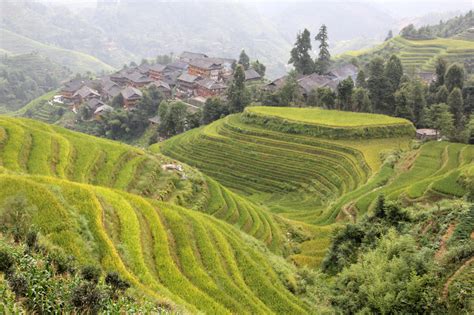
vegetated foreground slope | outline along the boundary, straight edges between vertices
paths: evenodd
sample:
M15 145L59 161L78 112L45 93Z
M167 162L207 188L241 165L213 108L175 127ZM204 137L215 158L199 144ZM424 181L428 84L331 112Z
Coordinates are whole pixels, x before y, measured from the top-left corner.
M65 129L26 119L0 117L0 165L11 171L56 177L78 182L109 187L126 191L153 199L166 201L211 214L230 223L267 244L273 251L280 252L282 243L282 232L271 214L264 211L251 202L237 195L191 168L183 165L183 172L162 170L162 165L172 163L172 160L161 155L153 155L137 148L115 142L89 136L69 131Z
M29 202L39 209L32 216L32 223L50 243L61 248L78 259L79 263L90 264L99 264L106 270L116 270L133 285L137 292L162 303L181 305L194 313L198 310L214 313L238 313L242 312L259 313L271 312L286 313L301 313L305 310L281 283L268 259L272 254L231 226L198 212L102 187L81 184L50 177L2 174L0 178L0 203L4 203L7 198L18 195L26 196Z
M391 118L386 117L377 121L387 121L389 125L368 127L378 117L367 114L366 120L356 114L314 109L304 109L313 113L303 113L298 108L274 108L250 107L242 114L232 115L208 125L174 137L152 148L169 156L193 165L226 186L267 207L278 216L291 224L299 224L312 235L301 242L299 252L292 256L296 263L315 266L319 264L329 241L330 230L341 220L354 220L369 209L379 194L384 193L389 198L399 197L408 203L416 200L462 196L467 192L459 181L460 177L473 169L474 150L473 146L443 142L430 142L413 151L409 151L414 128L411 124L393 120L390 127ZM342 115L353 122L347 123L338 118L333 118L333 123L347 126L322 126L316 123L320 115ZM347 127L359 120L360 126ZM304 122L297 122L298 117L304 117ZM391 157L383 161L383 155Z
M0 117L0 212L11 197L25 197L35 210L31 214L31 225L38 229L45 243L62 248L67 254L73 254L81 264L99 264L106 270L115 270L132 283L136 294L194 312L201 311L216 313L303 313L307 308L282 284L286 277L292 277L293 267L269 251L262 243L240 231L239 229L265 242L275 251L281 250L282 233L273 216L184 164L184 175L161 170L161 163L169 163L170 159L121 144L80 134L56 127L26 119ZM186 204L214 216L181 207L175 204Z
M437 58L441 57L445 59L449 62L455 62L472 64L474 52L474 41L468 39L470 33L466 31L458 36L453 38L441 38L425 40L409 40L398 36L372 49L364 51L354 51L343 54L342 58L348 58L356 57L367 60L375 55L388 56L395 53L400 59L405 70L409 72L426 71L434 72L434 68L436 63Z

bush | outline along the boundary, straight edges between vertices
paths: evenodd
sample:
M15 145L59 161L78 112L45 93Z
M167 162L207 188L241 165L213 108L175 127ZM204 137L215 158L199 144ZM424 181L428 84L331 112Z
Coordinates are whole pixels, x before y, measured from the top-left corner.
M97 284L99 280L101 273L101 272L100 268L90 265L89 266L85 266L82 270L81 274L84 280L86 280L92 283Z
M14 260L11 254L5 249L1 249L0 252L0 272L2 272L6 274L8 274L12 271L14 264Z
M102 307L106 294L101 290L93 283L83 283L74 288L72 292L72 297L71 301L74 307L78 310L94 314L98 313Z
M111 286L114 293L117 291L123 291L127 290L130 286L130 284L126 281L121 279L118 273L116 272L108 272L105 278L106 285L107 284Z
M12 291L16 294L17 298L26 296L29 286L28 279L27 281L26 277L20 274L13 274L9 277L8 282Z
M29 249L34 250L36 250L37 246L38 234L36 231L29 231L26 236L26 243Z

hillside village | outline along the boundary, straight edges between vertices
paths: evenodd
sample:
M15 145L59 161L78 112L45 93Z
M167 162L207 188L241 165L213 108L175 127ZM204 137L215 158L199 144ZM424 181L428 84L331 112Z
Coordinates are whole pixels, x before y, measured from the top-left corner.
M65 83L55 100L68 105L76 114L80 107L85 106L92 111L97 118L104 113L114 111L110 104L114 98L120 95L123 99L123 109L130 110L134 108L143 95L141 90L145 88L154 87L162 94L165 99L175 99L184 101L192 111L202 107L207 99L215 96L224 98L229 85L233 78L233 70L237 60L228 58L210 57L205 54L185 51L174 61L165 65L158 63L151 64L145 63L132 67L128 67L114 73L102 76L96 79L87 79L77 78ZM359 69L351 64L346 64L333 69L324 75L315 73L308 75L299 75L297 79L299 91L305 98L314 89L325 87L335 90L339 82L349 77L355 81ZM250 84L258 83L262 90L274 92L282 87L286 81L287 75L269 82L254 69L250 68L245 71L245 83Z

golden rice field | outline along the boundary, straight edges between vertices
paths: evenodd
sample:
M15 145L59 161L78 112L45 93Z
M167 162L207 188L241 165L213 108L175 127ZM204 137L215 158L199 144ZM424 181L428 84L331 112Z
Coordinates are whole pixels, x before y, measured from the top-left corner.
M207 126L196 129L170 139L152 149L193 166L232 190L269 209L278 216L292 222L299 222L314 235L313 239L300 245L302 252L293 258L298 263L316 266L323 255L332 229L343 220L355 220L357 216L367 212L379 194L384 193L389 198L400 198L409 202L443 196L459 197L465 193L465 188L460 185L458 179L472 164L474 157L474 148L468 145L439 142L431 142L414 151L410 150L411 135L414 128L405 121L392 120L394 128L390 133L402 136L382 138L383 134L376 130L368 131L368 138L352 138L352 130L362 126L347 127L359 119L360 124L367 124L371 116L345 112L341 117L340 125L346 125L348 138L330 136L340 128L336 126L325 134L316 135L304 131L308 123L317 121L319 115L338 115L340 112L316 109L250 107L242 114L230 115ZM272 122L274 118L291 120L295 126L301 116L302 133ZM396 164L383 162L382 156L396 151L401 157ZM350 121L345 124L342 117ZM413 161L406 161L414 157Z

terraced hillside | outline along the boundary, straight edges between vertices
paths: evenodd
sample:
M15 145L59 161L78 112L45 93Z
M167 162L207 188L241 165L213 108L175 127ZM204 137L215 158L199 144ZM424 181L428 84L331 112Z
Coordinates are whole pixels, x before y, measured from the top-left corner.
M137 148L72 132L65 129L31 120L5 117L0 116L0 165L9 171L48 176L123 190L149 198L166 201L211 214L232 224L269 245L272 250L279 252L282 244L282 233L272 215L262 210L254 204L223 187L217 183L185 165L182 173L174 171L164 171L161 166L174 161L161 155L153 155Z
M268 259L273 254L261 251L254 241L227 224L201 213L110 189L67 181L50 177L2 174L0 178L0 203L4 204L11 196L27 196L29 202L39 209L32 215L32 222L52 245L59 246L85 264L98 263L106 270L116 270L133 285L138 294L144 294L150 299L184 308L191 312L204 311L212 313L265 313L269 312L286 313L304 313L304 307L281 283Z
M440 38L428 40L409 40L398 36L372 49L361 51L346 52L341 58L347 58L358 57L363 59L367 59L375 55L379 55L383 56L392 54L396 54L400 58L405 71L409 73L415 73L418 71L427 71L434 72L434 68L436 63L437 58L441 57L450 62L468 63L473 64L472 56L474 55L474 43L470 38L471 34L467 31L454 38Z
M218 313L305 313L308 309L282 283L291 278L296 269L270 251L256 239L264 241L275 252L282 250L282 231L271 214L184 164L184 174L160 169L162 164L174 162L168 158L129 146L80 134L32 120L0 116L0 212L7 207L13 196L25 197L34 210L31 214L31 225L39 229L44 243L62 248L66 253L73 254L81 264L99 263L105 270L115 270L132 283L136 294L158 302L172 305L175 310ZM177 205L188 205L193 211ZM239 229L254 237L241 233Z
M230 115L207 126L187 132L156 145L151 149L196 167L225 186L268 208L285 222L299 226L311 235L299 245L300 251L290 257L298 264L318 266L329 243L330 231L343 220L353 221L367 211L381 193L390 198L400 197L407 203L422 200L428 201L442 198L463 196L467 191L459 182L461 175L473 173L474 146L441 142L430 142L415 150L410 149L411 138L414 132L413 126L408 122L384 116L362 116L352 113L313 109L249 107L243 114ZM385 162L383 156L391 156ZM320 124L322 118L326 125Z

